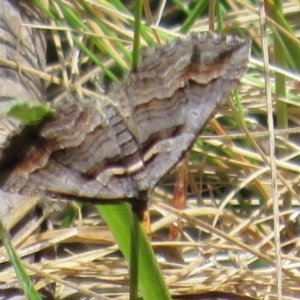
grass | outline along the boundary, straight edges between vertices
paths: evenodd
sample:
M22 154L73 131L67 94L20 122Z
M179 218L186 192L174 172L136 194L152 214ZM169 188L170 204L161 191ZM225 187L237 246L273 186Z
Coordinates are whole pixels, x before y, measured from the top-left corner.
M195 144L190 154L187 169L188 177L179 177L175 170L164 179L154 193L150 204L151 226L151 243L158 259L171 295L179 294L202 293L215 290L237 293L261 299L266 296L270 299L298 299L300 294L298 265L299 241L299 123L299 79L296 75L299 70L299 43L296 37L298 5L291 1L285 1L282 7L276 2L266 1L267 16L265 20L268 30L261 30L260 22L263 17L257 14L258 6L252 1L235 2L219 0L216 9L218 23L225 32L234 32L251 37L253 42L251 59L248 70L238 90L220 111ZM119 82L132 65L132 58L134 17L133 0L125 6L121 1L77 1L67 2L58 0L49 2L50 7L45 11L52 20L46 28L58 58L48 65L47 74L41 74L47 81L50 99L63 97L66 89L77 91L79 95L103 98L99 87L106 89L112 82ZM94 208L86 204L82 209L83 218L81 226L76 230L79 221L72 215L69 229L60 229L62 216L52 212L53 230L26 239L22 245L22 255L32 253L33 245L47 246L59 244L57 258L53 261L40 262L33 266L24 265L31 274L43 279L34 286L38 289L52 281L58 282L59 292L58 299L66 299L85 294L101 297L126 298L128 294L128 267L118 250L113 237ZM144 17L141 26L141 47L159 45L191 31L203 31L208 29L209 20L206 2L202 1L187 6L184 1L176 0L163 7L151 7L154 19ZM173 208L174 198L184 180L187 180L186 202L183 210ZM269 61L264 57L262 38L267 42L270 59L269 73L271 79L265 84L265 66ZM151 283L153 278L148 265L142 264L143 283ZM1 272L0 277L2 281L16 281L14 272ZM270 162L270 136L274 137L276 147L275 158ZM271 92L270 103L266 104L266 86ZM278 249L281 253L282 272L279 271ZM275 128L269 128L271 116L275 122ZM152 255L145 249L145 262ZM157 22L160 10L162 17L161 22Z

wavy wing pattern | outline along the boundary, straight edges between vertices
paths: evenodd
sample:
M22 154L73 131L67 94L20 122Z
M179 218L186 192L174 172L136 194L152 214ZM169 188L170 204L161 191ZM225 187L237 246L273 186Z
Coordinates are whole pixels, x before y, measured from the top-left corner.
M15 137L7 148L0 162L0 186L3 190L24 195L40 195L79 199L98 202L131 199L146 201L154 188L160 180L179 160L189 150L199 133L236 86L246 70L250 48L250 40L231 35L224 37L211 33L191 34L185 39L178 39L163 47L146 49L142 54L141 63L137 71L129 74L121 85L113 89L107 97L111 100L106 102L92 99L80 101L71 96L55 105L56 114L38 127L28 128L20 135Z

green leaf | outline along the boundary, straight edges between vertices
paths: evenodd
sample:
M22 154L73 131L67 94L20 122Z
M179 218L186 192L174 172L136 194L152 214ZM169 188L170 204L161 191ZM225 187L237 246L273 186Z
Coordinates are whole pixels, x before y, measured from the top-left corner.
M37 102L33 102L29 100L13 100L9 105L7 109L7 116L15 118L21 121L26 125L31 125L40 123L43 120L48 116L54 113L56 111L48 105Z

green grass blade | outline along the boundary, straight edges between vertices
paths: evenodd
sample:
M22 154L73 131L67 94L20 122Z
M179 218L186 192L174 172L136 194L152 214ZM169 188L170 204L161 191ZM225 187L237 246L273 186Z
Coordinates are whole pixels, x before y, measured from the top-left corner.
M151 245L140 223L138 225L139 254L138 257L139 265L138 270L139 288L144 300L160 299L163 300L171 299L168 289L166 285ZM127 262L130 262L131 225L132 219L132 215L131 206L127 203L124 203L116 205L97 205L98 209L102 217L109 227Z
M0 233L3 244L7 252L10 261L15 271L20 284L24 292L28 299L35 300L40 300L42 299L34 288L34 286L31 281L22 264L22 262L16 252L10 240L9 235L3 223L1 217L0 219Z

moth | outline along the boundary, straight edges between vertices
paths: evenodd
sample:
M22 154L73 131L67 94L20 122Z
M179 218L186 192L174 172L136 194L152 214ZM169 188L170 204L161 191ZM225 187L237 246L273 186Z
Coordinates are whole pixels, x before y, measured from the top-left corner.
M152 191L164 175L184 156L204 127L238 84L247 67L250 49L250 40L234 35L223 36L207 32L205 33L194 33L183 39L176 39L163 47L149 48L142 51L140 65L136 71L129 73L121 85L113 88L107 96L108 101L101 101L94 99L88 99L81 101L70 95L63 100L53 105L56 113L37 126L27 126L20 135L15 136L0 158L0 188L7 192L32 196L37 195L67 199L75 199L97 203L101 203L126 200L135 205L147 203Z

